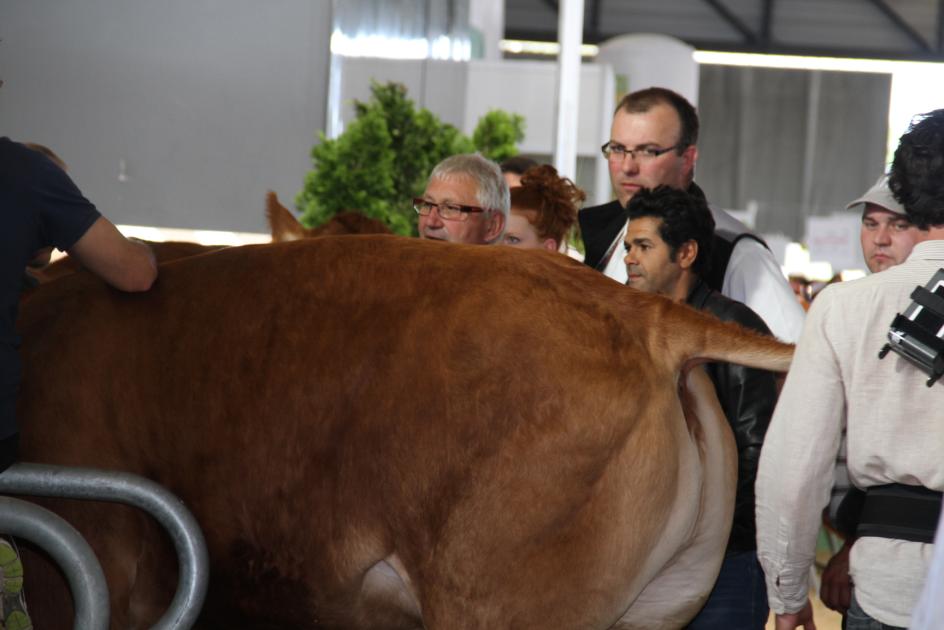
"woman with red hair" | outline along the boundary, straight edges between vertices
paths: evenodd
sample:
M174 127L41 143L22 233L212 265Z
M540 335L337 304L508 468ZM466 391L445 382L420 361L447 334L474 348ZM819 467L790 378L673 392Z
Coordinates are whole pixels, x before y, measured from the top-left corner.
M527 170L522 177L520 186L511 188L511 210L503 244L515 247L545 249L552 251L562 251L568 236L577 221L577 205L585 199L585 193L570 180L559 176L555 168L549 165L538 165Z

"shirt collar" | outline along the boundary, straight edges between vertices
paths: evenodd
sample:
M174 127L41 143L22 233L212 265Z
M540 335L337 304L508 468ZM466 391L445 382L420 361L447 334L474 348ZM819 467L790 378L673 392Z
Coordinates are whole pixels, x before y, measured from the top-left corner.
M908 259L939 260L944 260L944 239L935 239L921 242L915 245Z

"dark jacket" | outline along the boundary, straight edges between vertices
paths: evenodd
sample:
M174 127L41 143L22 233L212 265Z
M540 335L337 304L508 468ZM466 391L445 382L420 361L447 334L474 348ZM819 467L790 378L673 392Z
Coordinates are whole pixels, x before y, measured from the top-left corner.
M584 263L591 267L602 271L601 263L610 245L627 221L627 213L616 199L606 204L582 208L578 214L579 226L585 249Z
M722 408L734 432L738 454L738 481L733 525L727 548L728 552L756 550L755 505L754 487L761 447L778 397L775 375L771 372L725 363L709 363L705 368L714 384ZM687 299L687 303L694 308L709 312L724 321L732 321L754 330L770 335L770 331L757 314L744 304L730 299L709 288L705 282L699 280Z
M628 219L627 211L615 200L606 204L584 208L577 214L585 249L585 264L602 272L608 259L606 255L611 245ZM762 239L749 231L732 233L721 229L716 229L711 243L709 264L704 276L709 286L717 291L721 291L729 260L734 247L741 238L751 238L766 246ZM705 194L696 183L692 182L686 191L705 200ZM623 256L622 245L617 245L617 251L613 255Z

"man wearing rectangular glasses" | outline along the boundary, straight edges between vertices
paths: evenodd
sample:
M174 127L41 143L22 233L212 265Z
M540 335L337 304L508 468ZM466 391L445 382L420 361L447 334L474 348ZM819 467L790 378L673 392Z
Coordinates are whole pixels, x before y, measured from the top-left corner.
M419 215L418 229L420 238L458 243L479 244L493 244L499 242L504 233L510 206L509 190L498 165L478 154L462 154L446 158L433 169L423 196L413 200L414 208Z
M628 278L619 252L626 232L626 206L637 190L665 185L685 190L704 199L704 192L692 181L698 154L697 145L699 121L694 107L682 96L665 88L653 87L628 94L620 102L614 114L609 141L601 147L608 160L610 177L618 199L607 204L583 209L578 215L586 253L585 263L624 284ZM797 302L776 260L763 241L728 213L712 207L711 211L716 225L710 266L705 276L709 286L727 297L746 304L760 316L775 335L783 341L794 342L800 337L804 312Z

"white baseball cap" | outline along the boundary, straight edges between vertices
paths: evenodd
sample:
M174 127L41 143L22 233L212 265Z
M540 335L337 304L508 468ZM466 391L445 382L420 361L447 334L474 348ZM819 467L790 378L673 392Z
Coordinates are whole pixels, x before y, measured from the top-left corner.
M888 186L888 175L882 175L872 187L863 195L846 205L848 210L859 204L874 204L896 214L905 216L906 213L903 207L894 197Z

